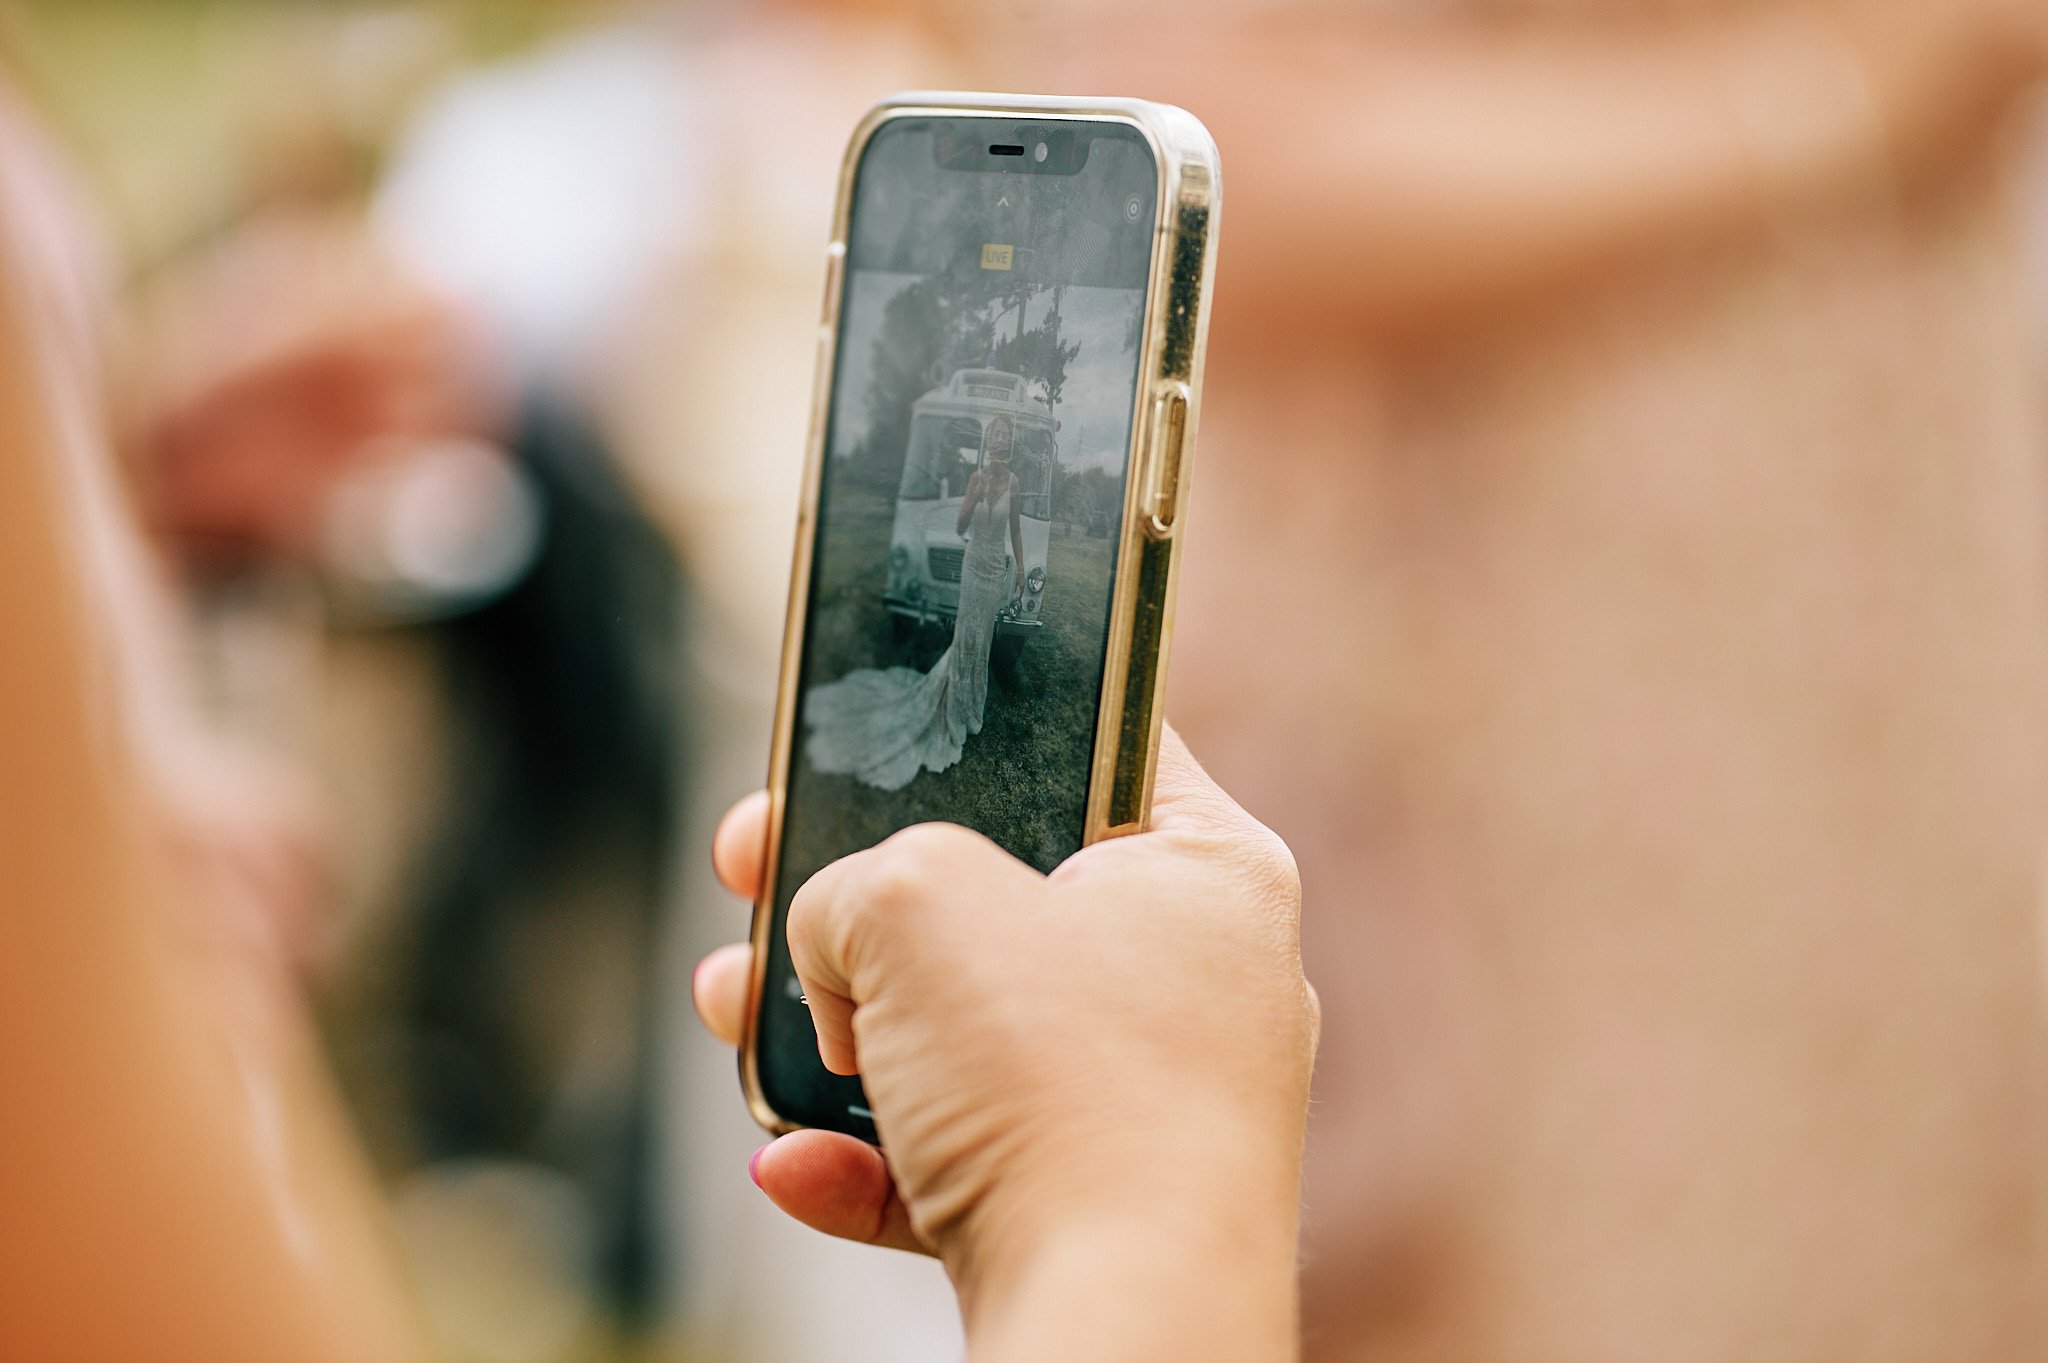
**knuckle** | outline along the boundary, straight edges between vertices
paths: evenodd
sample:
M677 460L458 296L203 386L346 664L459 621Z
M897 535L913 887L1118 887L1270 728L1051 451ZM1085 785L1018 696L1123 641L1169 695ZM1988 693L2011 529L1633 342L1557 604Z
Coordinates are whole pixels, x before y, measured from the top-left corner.
M891 841L899 841L927 859L948 859L987 845L982 836L956 824L944 823L925 823L910 827L897 834Z
M849 918L891 923L916 918L948 901L944 886L956 879L951 873L966 852L981 840L977 836L952 825L926 824L903 829L860 856L858 873L850 878L846 899Z
M923 823L904 828L887 839L881 846L903 857L926 860L947 850L951 835L965 831L951 825L936 823Z
M972 865L994 846L983 836L955 824L927 823L905 828L880 846L887 850L902 879L902 889L919 896L932 899L940 886L953 879L961 868Z
M834 953L841 962L853 962L877 937L927 922L930 914L957 898L946 890L960 883L960 867L992 845L978 835L952 825L927 824L904 829L871 848L838 862L800 889L791 904L789 919L793 939L800 932Z
M1238 843L1235 861L1254 891L1270 911L1289 920L1298 918L1302 889L1299 867L1293 851L1279 835L1261 825L1255 825Z
M850 974L874 947L876 937L903 916L903 907L916 901L915 871L884 846L868 850L848 871L827 931L832 950Z
M923 896L929 876L915 843L898 834L876 847L866 854L855 892L850 898L862 909L877 905L895 909L913 904Z

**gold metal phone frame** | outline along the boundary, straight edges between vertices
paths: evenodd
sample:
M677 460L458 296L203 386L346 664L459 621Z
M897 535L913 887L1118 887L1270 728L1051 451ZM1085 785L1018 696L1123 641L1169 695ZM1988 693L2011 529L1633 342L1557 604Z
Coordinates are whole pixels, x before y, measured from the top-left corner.
M768 1105L760 1087L755 1042L774 908L828 419L834 375L854 182L863 153L877 130L899 119L944 117L1051 118L1125 124L1142 133L1157 163L1159 186L1128 465L1082 843L1142 830L1149 810L1162 720L1161 706L1179 565L1178 548L1195 438L1214 271L1214 244L1220 201L1220 168L1215 144L1200 122L1182 109L1144 101L942 92L901 94L874 107L856 128L841 165L827 274L771 752L767 844L751 930L754 961L739 1057L743 1091L751 1113L764 1128L779 1134L798 1128Z

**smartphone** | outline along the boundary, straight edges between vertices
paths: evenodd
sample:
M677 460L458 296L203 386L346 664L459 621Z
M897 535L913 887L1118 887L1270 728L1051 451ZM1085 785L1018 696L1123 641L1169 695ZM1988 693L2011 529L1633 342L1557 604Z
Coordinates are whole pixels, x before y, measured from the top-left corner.
M753 921L753 1004L739 1062L751 1111L771 1131L822 1127L876 1141L874 1117L859 1080L826 1071L788 950L785 923L792 895L815 871L913 824L942 820L973 828L1043 872L1091 841L1142 829L1148 813L1211 292L1220 185L1216 146L1188 112L1143 101L940 94L899 96L875 108L856 129L843 162L821 324L819 361L771 757L768 861Z

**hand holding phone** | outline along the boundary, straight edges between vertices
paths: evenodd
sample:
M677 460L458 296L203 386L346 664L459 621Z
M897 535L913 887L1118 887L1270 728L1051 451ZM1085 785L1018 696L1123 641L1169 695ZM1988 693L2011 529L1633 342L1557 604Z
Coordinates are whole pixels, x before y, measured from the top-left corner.
M860 1069L884 1119L888 1161L873 1146L841 1133L808 1130L784 1137L757 1156L755 1178L783 1210L817 1229L847 1238L940 1254L964 1295L1004 1296L1009 1272L1115 1226L1108 1241L1159 1265L1182 1253L1221 1253L1228 1264L1202 1292L1218 1301L1238 1293L1291 1310L1295 1203L1317 1011L1298 956L1299 885L1286 847L1216 787L1169 731L1161 749L1151 831L1091 845L1045 876L962 828L920 826L832 866L798 893L788 930L825 1065L838 1074ZM752 949L736 945L706 959L695 985L699 1010L714 1033L735 1041L745 1022ZM726 885L749 899L759 894L766 856L766 801L742 803L721 828L714 860ZM1182 1323L1206 1318L1181 1302Z

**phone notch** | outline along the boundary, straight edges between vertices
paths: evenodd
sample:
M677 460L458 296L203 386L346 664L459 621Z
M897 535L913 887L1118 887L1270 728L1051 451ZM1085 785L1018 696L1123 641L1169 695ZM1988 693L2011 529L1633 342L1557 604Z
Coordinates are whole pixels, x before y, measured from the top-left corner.
M1071 176L1085 169L1094 139L1088 129L1058 121L1034 123L1008 123L982 118L941 119L932 130L932 154L939 165L946 170L990 173Z

